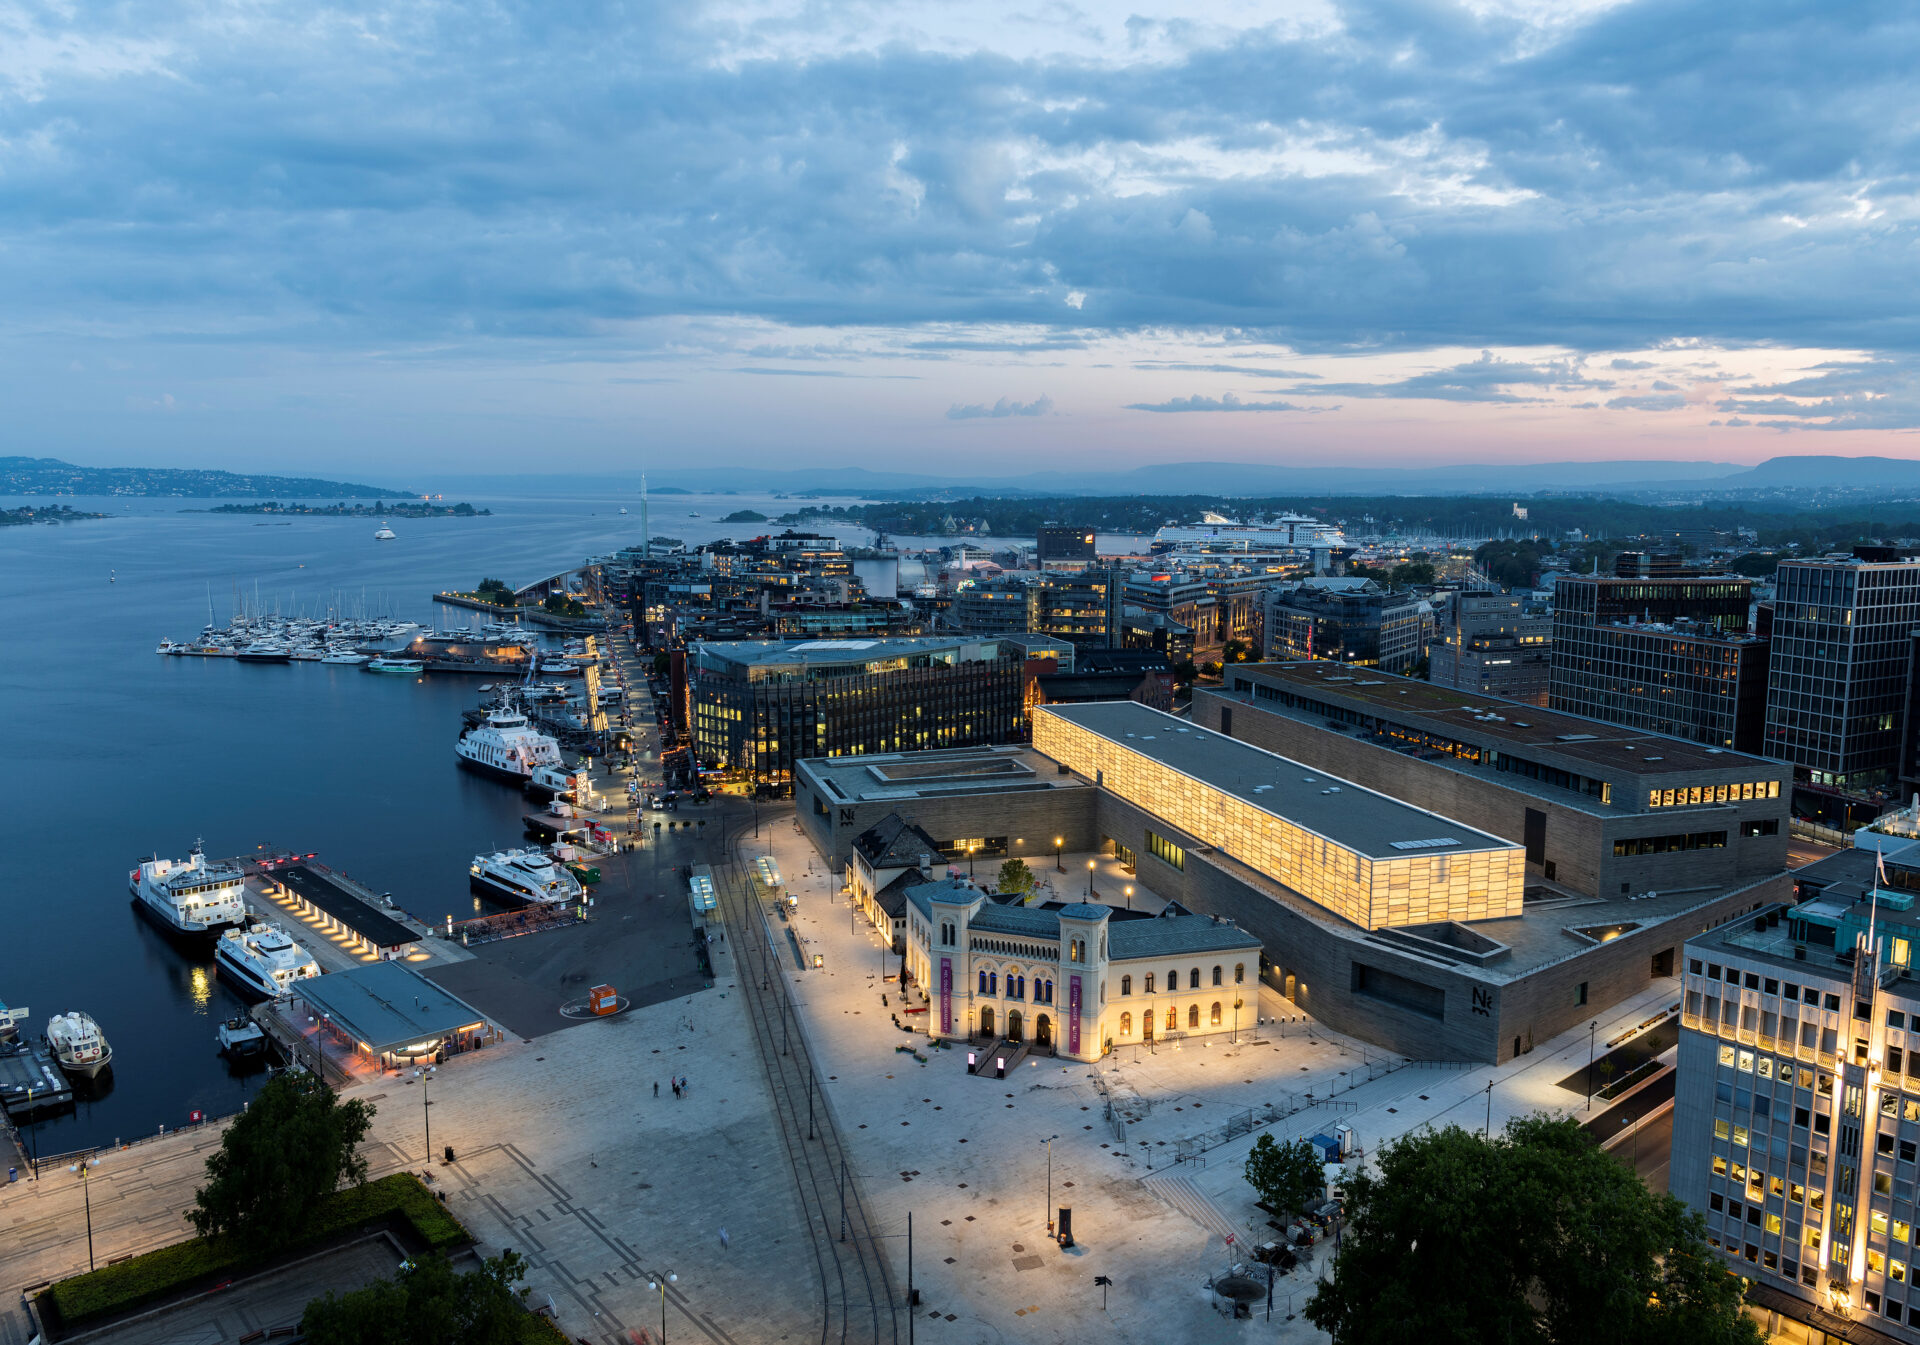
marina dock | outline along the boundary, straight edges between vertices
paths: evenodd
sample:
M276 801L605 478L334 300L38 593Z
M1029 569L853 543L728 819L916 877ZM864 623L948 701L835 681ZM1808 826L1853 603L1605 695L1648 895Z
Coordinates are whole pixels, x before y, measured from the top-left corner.
M0 1046L0 1104L10 1119L23 1120L44 1111L57 1109L71 1104L74 1096L70 1085L48 1050L38 1043L22 1040Z
M377 897L310 859L282 863L247 861L268 895L318 924L321 929L364 959L408 954L425 936L425 930L404 921L406 917L387 911Z

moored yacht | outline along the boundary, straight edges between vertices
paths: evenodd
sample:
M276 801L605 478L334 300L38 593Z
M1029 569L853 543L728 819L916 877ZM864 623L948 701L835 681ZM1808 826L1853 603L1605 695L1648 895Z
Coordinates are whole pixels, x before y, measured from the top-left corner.
M404 675L418 674L424 671L424 661L417 659L382 657L372 657L363 666L363 670L370 673L378 673Z
M290 662L290 650L286 645L266 640L259 640L251 643L239 651L236 656L239 661L247 662L284 664Z
M267 923L256 923L247 929L226 931L215 948L215 961L223 971L231 974L237 988L253 995L276 998L289 992L295 982L321 974L317 962L286 933Z
M322 663L355 666L370 662L370 656L349 648L330 648L320 660Z
M499 708L489 712L485 720L462 731L456 742L456 752L462 763L472 769L525 786L540 766L561 766L562 758L557 741L534 730L525 714L513 708Z
M573 801L589 787L588 772L583 768L570 768L560 765L546 765L536 769L526 783L526 789L530 796L539 799L558 797Z
M188 861L177 861L154 858L140 862L129 874L130 889L137 903L172 933L187 936L210 936L228 927L246 923L243 874L238 867L222 863L209 864L197 840Z
M112 1050L98 1024L82 1011L53 1016L47 1024L46 1040L60 1068L70 1076L92 1078L111 1063Z
M223 1022L215 1032L221 1053L235 1059L245 1058L263 1053L267 1046L267 1037L257 1022L246 1016L239 1016Z
M511 905L565 904L579 899L583 890L577 877L543 850L529 848L476 856L470 867L470 884L500 902Z

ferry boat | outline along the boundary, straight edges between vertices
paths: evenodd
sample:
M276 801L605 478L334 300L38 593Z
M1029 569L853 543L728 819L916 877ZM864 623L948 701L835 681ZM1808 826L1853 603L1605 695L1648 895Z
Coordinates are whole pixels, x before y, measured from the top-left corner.
M383 525L378 529L374 535L375 540L390 540L395 539L396 535L390 527Z
M112 1062L112 1050L98 1024L82 1011L53 1016L49 1021L46 1032L46 1041L61 1069L70 1076L94 1078Z
M244 900L244 876L239 868L225 864L208 864L200 841L196 841L189 858L184 862L154 858L140 862L129 874L129 885L136 902L169 931L184 936L210 936L226 928L246 923L247 915Z
M220 968L233 976L236 988L256 996L274 998L288 993L294 982L320 975L318 963L282 931L266 923L256 923L248 928L226 931L215 948L215 961Z
M470 867L470 885L500 902L510 905L566 904L579 899L583 890L578 878L543 850L530 848L476 856Z
M424 671L424 660L383 657L373 657L363 664L363 670L370 673L378 673L404 675L415 675Z
M561 751L556 741L532 728L526 715L511 707L491 710L484 721L462 731L456 742L456 753L462 763L471 769L524 786L540 767L562 765Z

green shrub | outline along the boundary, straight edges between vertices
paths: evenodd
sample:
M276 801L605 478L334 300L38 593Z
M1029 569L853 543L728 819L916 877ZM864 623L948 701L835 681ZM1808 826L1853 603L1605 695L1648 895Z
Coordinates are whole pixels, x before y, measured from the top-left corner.
M45 1292L41 1301L50 1302L68 1328L103 1315L128 1311L170 1296L205 1278L246 1273L261 1260L261 1249L230 1238L192 1239L58 1282ZM289 1255L352 1231L393 1219L404 1221L430 1250L446 1250L472 1241L465 1227L410 1173L400 1173L332 1194L315 1210L302 1234L280 1250Z

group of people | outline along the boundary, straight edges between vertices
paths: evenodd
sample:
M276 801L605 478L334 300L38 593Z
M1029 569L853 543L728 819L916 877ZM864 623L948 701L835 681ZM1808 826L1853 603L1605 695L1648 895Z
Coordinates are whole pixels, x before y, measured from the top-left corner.
M672 1076L669 1081L675 1098L683 1097L689 1090L688 1082L685 1076ZM659 1092L657 1080L654 1085L654 1094L657 1098Z

